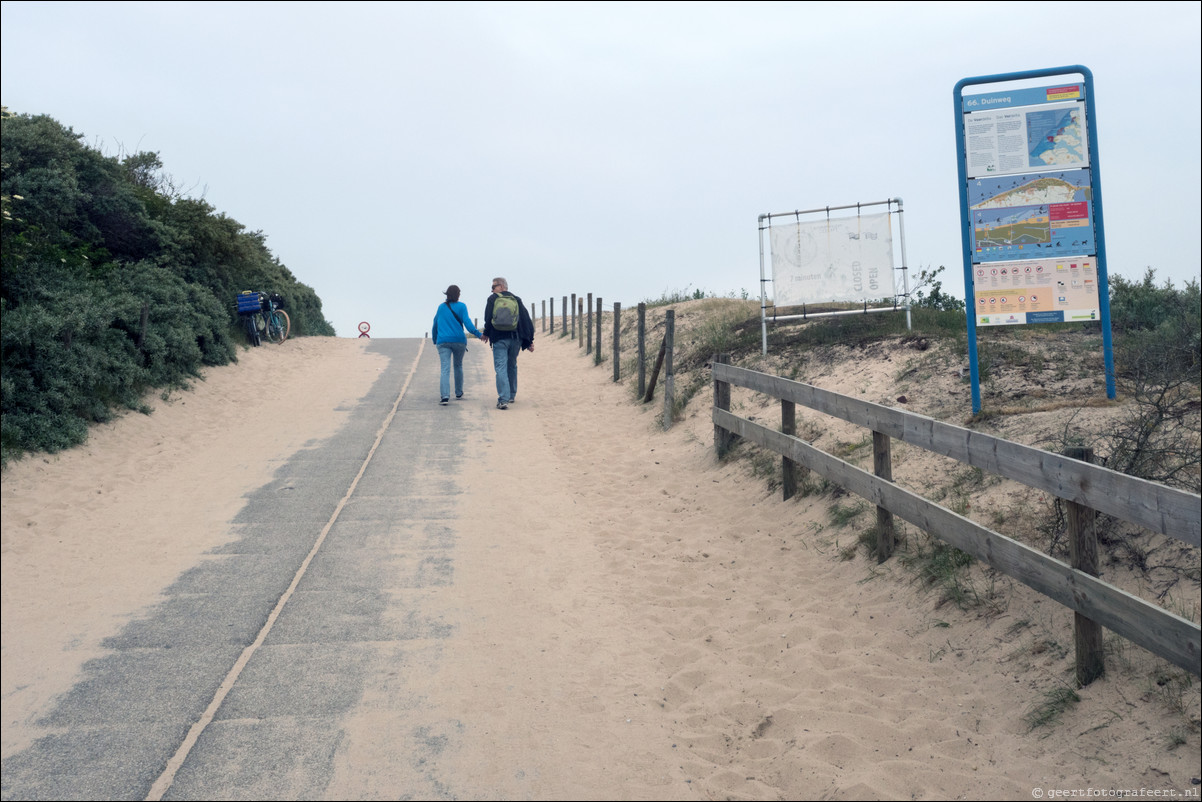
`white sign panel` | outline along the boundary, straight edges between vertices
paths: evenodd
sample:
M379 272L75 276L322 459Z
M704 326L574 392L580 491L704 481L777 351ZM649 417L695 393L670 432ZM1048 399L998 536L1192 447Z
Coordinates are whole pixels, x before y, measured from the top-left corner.
M973 111L965 118L965 139L966 167L968 176L1009 175L1042 171L1089 167L1088 142L1083 104L1078 102L1045 105L1031 108L1009 108L986 111Z
M893 270L894 266L890 213L771 225L769 229L773 279L773 300L777 307L827 302L877 300L895 295Z

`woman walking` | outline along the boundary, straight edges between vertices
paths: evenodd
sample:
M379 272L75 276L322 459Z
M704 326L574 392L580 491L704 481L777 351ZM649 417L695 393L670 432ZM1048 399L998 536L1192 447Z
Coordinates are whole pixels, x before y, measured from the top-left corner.
M453 365L455 396L458 400L463 397L463 357L466 350L466 338L464 328L479 339L482 335L473 324L465 304L459 301L460 288L452 283L445 292L446 301L439 305L432 326L432 339L438 350L441 364L440 383L440 404L444 405L448 404L450 395L450 379Z

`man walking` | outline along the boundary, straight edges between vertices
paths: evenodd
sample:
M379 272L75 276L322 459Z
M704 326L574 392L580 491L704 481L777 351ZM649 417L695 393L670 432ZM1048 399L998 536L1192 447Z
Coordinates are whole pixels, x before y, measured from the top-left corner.
M497 409L504 410L513 402L517 389L517 359L521 350L534 351L534 325L525 306L519 297L509 292L507 280L497 276L492 283L492 293L486 302L482 342L492 347L498 397Z

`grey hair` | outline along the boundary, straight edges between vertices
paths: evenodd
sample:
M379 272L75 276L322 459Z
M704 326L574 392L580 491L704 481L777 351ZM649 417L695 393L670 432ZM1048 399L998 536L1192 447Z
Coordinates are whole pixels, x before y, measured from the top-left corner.
M496 277L492 280L494 284L499 284L501 290L506 291L508 290L508 284L506 279L502 277Z

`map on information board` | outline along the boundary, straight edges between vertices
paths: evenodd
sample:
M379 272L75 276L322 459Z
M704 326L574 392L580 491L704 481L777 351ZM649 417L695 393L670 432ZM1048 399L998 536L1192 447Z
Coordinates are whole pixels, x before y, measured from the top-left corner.
M894 263L890 213L776 224L769 228L774 302L777 306L797 306L813 303L845 301L877 300L894 295Z
M1094 252L1094 228L1092 216L1092 194L1088 169L1044 173L978 178L968 182L968 200L972 221L973 262L979 262L1029 258L1054 255Z
M1026 112L1026 117L1029 163L1031 167L1050 167L1083 165L1088 163L1088 157L1081 104L1075 103L1070 106Z
M1088 166L1089 158L1083 105L1080 101L1033 108L1005 108L970 113L965 121L965 139L968 176L973 177Z

